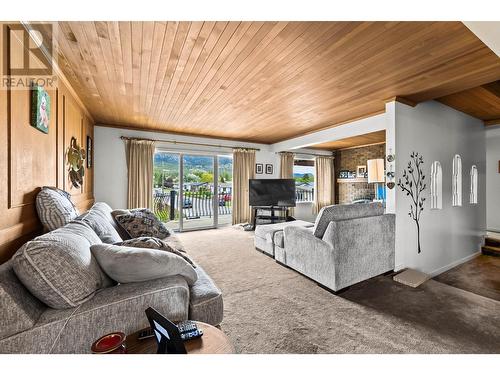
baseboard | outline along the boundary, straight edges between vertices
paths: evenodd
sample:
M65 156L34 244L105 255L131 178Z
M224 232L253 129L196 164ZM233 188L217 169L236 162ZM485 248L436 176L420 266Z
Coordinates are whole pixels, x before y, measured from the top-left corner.
M455 267L472 259L473 259L481 254L480 250L476 252L465 257L455 261L445 266L439 268L428 273L431 277L431 278L434 277Z

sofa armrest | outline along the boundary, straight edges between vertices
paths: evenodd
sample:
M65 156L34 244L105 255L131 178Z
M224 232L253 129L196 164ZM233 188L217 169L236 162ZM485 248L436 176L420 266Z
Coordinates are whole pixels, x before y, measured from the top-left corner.
M307 249L309 252L313 249L329 250L330 252L332 249L330 245L321 239L316 237L312 232L311 228L307 228L295 226L284 227L284 237L285 247L288 249L298 248L303 249Z
M310 229L298 227L289 227L284 229L285 261L286 265L331 289L335 289L334 255L334 251L331 245L321 239L316 237Z

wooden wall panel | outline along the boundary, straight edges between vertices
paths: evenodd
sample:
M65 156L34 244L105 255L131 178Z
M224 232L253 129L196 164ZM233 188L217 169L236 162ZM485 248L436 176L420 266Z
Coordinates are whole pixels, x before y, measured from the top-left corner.
M93 136L93 122L72 95L70 89L59 80L59 86L48 91L51 98L51 116L48 134L44 134L30 125L30 93L29 89L0 90L0 263L6 261L24 242L43 232L37 215L34 200L39 188L44 185L55 186L65 189L71 185L65 179L67 175L66 153L71 136L75 136L80 144L86 148L86 135ZM82 189L70 189L74 202L81 211L86 210L93 202L93 170L88 168ZM0 67L2 77L8 72L9 62L19 58L19 53L16 48L5 49L5 28L0 28L0 59L7 59L7 65Z

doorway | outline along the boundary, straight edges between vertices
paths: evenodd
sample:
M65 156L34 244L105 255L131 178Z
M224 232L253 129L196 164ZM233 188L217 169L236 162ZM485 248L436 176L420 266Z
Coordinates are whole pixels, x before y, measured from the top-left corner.
M232 220L232 155L220 155L200 154L192 152L177 152L157 150L154 157L154 189L153 194L154 212L170 229L181 232L190 230L209 229L231 224Z

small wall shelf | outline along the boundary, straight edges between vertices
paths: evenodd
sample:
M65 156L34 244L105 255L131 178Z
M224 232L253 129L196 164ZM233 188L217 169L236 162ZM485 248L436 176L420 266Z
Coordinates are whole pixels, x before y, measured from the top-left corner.
M337 183L368 183L368 179L366 178L338 178L337 181Z

